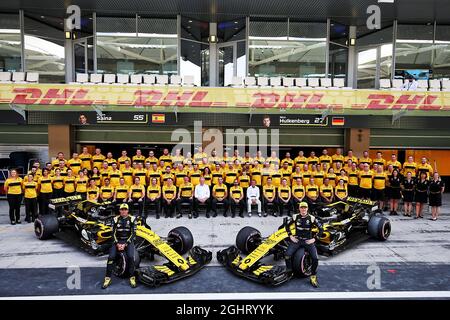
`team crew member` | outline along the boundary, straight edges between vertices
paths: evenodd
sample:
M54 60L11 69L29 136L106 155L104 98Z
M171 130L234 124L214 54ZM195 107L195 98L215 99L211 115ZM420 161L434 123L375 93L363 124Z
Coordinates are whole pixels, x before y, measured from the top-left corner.
M189 173L189 177L194 187L200 183L200 177L202 176L202 172L203 171L199 170L199 166L196 164L194 164L193 169L194 170Z
M76 187L76 177L74 177L72 173L72 169L68 169L67 171L67 175L64 179L64 191L65 197L71 196L75 195Z
M148 156L145 160L145 162L150 162L150 163L152 166L152 168L154 164L158 165L159 161L159 159L154 156L154 151L149 151L149 158Z
M10 220L12 225L19 224L21 223L20 216L20 207L22 200L22 179L18 175L17 170L10 170L10 176L6 180L4 184L4 188L6 195L7 193L7 198L9 206L9 214Z
M359 174L359 197L363 199L370 199L371 197L371 191L373 187L373 177L374 177L373 173L369 168L369 164L364 162L363 166L363 170Z
M344 201L347 199L348 195L347 185L346 185L344 180L342 179L340 179L337 186L334 188L334 192L335 198L337 201Z
M243 189L239 184L238 180L237 179L234 181L234 185L230 188L230 198L231 214L234 219L236 213L236 209L239 208L239 216L243 218L243 213L245 205L244 202L243 197L244 199L244 193Z
M163 185L162 190L162 204L165 214L165 218L169 218L168 217L172 218L175 210L176 204L176 187L173 183L173 179L169 177L167 180L165 185Z
M93 167L95 167L99 169L100 170L105 159L105 156L101 153L101 149L100 148L96 148L95 150L95 154L92 157L92 161Z
M96 181L94 179L90 178L88 182L89 184L89 186L87 188L87 200L93 201L97 202L99 197L99 189L96 185Z
M303 168L306 163L307 165L308 160L307 159L304 155L304 153L303 151L299 151L298 155L294 160L296 168L297 167Z
M333 155L332 158L333 169L337 171L335 172L338 172L339 168L342 168L345 158L344 157L342 154L342 149L338 148L336 151L336 154Z
M164 164L167 166L172 166L172 156L170 154L168 149L167 148L163 150L163 156L162 154L159 158L159 161L164 161Z
M129 188L133 183L133 171L134 171L130 164L130 161L126 160L124 166L125 167L121 169L122 175L125 181L125 183Z
M258 161L256 160L254 160L253 169L252 167L250 171L251 179L254 180L255 180L255 185L261 190L259 190L261 193L262 179L262 174L261 167Z
M131 161L131 160L127 155L127 151L125 150L124 149L121 153L121 157L120 157L117 159L119 167L119 171L120 170L122 171L125 167L126 162L127 160L129 164Z
M143 216L144 200L146 194L145 187L142 183L141 185L141 180L138 176L134 178L134 183L129 189L128 198L128 202L133 206L137 206L138 214L138 216ZM148 218L144 214L144 219Z
M227 213L229 205L228 196L228 190L227 186L223 183L223 178L219 178L218 180L218 184L213 186L212 195L213 193L212 205L213 217L217 217L217 209L219 203L223 206L223 216L227 218Z
M318 165L320 160L319 160L318 156L317 158L314 151L311 151L310 156L307 160L308 160L308 164L310 169L311 169L313 165Z
M327 203L331 203L333 200L334 193L333 190L333 186L329 183L329 179L325 177L324 184L320 186L319 191L320 189L320 195L322 202Z
M209 213L210 209L210 186L206 183L206 179L204 176L200 178L199 184L195 186L194 195L194 208L195 214L198 218L199 212L199 210L200 206L204 206L206 210L206 217L208 218L210 217Z
M349 160L351 160L351 163L355 163L357 166L359 162L358 163L358 159L357 157L353 155L353 150L349 149L351 150L348 150L347 156L344 157L344 162L347 163L348 163Z
M432 221L436 221L438 219L439 215L440 208L442 205L442 195L445 189L445 185L444 183L437 172L434 172L433 177L434 178L430 181L429 188L429 204L431 208L432 217L431 218Z
M203 158L208 157L206 153L204 152L202 147L198 147L198 152L194 154L193 159L194 163L198 163L197 164L201 162Z
M387 161L386 166L392 165L393 169L395 170L395 169L399 171L399 174L402 167L401 163L398 160L397 162L397 158L396 154L392 154L391 156L391 160Z
M246 191L248 187L249 187L251 182L251 178L247 170L243 170L241 175L240 176L238 180L239 180L239 184L240 186L243 190L244 196L246 193Z
M419 176L422 172L426 173L426 179L429 180L433 174L434 171L431 165L427 162L427 158L423 157L421 160L421 162L417 167L418 174Z
M108 164L109 169L111 169L113 164L116 163L117 165L117 160L113 158L113 156L111 152L108 152L105 160Z
M286 162L288 167L292 172L294 165L294 161L295 160L291 159L291 155L288 151L285 155L285 157L281 162L281 166L284 167Z
M272 180L272 184L277 188L281 185L281 181L282 175L280 171L279 170L278 165L274 165L274 167L272 171L271 170L271 175L270 175Z
M322 226L316 218L308 213L308 204L305 202L301 202L299 206L300 210L300 214L295 214L292 220L285 227L290 239L290 243L285 253L286 269L287 272L292 272L292 257L295 255L296 251L302 248L308 252L312 258L312 262L310 282L314 287L318 287L317 275L318 261L318 256L315 244L315 239L311 230L315 227L319 230L318 237L320 237L323 232ZM295 227L294 232L291 231L291 226L293 223Z
M138 176L141 185L145 187L146 185L146 177L147 175L142 163L138 162L137 164L137 168L133 171L133 179L134 183L136 180L135 180Z
M372 160L369 156L369 155L368 151L364 151L363 153L363 157L359 159L359 164L365 164L369 165L369 168L372 164Z
M79 154L77 153L73 153L73 155L71 159L69 159L67 163L69 168L72 169L73 174L74 174L76 177L82 168L82 161L79 157Z
M295 208L298 208L299 203L303 201L304 201L305 193L305 187L303 186L302 179L299 177L294 180L293 179L292 188L292 193L291 191L292 199L292 207L295 212Z
M92 170L92 155L88 152L88 148L87 147L83 147L82 149L82 153L79 156L79 157L81 161L81 168L83 169L87 169L90 173Z
M64 196L64 178L61 174L61 171L58 167L54 172L54 176L52 178L52 191L53 189L52 197L55 198L59 198Z
M291 204L291 200L292 196L291 189L287 183L287 179L283 178L281 184L282 185L278 187L278 198L279 212L280 216L282 216L284 211L284 208L287 207L288 212L288 216L291 216L291 210L292 212Z
M279 168L280 162L280 161L275 151L272 151L271 154L272 155L265 160L265 161L269 163L270 167L272 167L273 168L276 164Z
M177 218L181 218L182 216L182 210L181 210L183 205L186 204L188 205L189 212L188 216L190 220L192 218L193 202L193 197L194 187L192 183L190 181L188 176L185 176L183 182L179 187L178 195L177 200L177 205L178 213ZM197 218L197 215L195 215L195 218Z
M403 169L402 174L406 177L408 173L412 173L412 177L416 177L417 173L417 165L414 161L413 157L411 156L409 156L407 162L406 161L403 165Z
M129 280L131 288L135 288L137 286L134 274L135 270L135 265L134 261L135 253L134 240L136 236L136 232L137 226L135 217L129 215L128 206L126 203L120 205L120 215L114 218L113 223L112 233L114 241L109 253L106 270L106 274L102 288L105 289L111 284L111 278L114 266L114 262L117 256L118 251L122 252L124 251L126 255L128 265L128 269L127 271L131 276Z
M104 180L104 184L100 189L100 196L101 202L111 201L113 200L114 192L114 188L110 185L110 181L108 177Z
M271 209L272 213L273 216L277 216L277 209L276 192L276 188L272 183L272 179L269 177L267 180L267 185L266 183L263 187L263 198L264 212L264 216L265 218L268 214L269 210L269 206L271 206L272 210Z
M311 204L315 204L317 201L319 197L319 188L315 183L314 178L310 178L310 182L309 185L307 185L305 189L306 193L306 200Z
M63 182L63 178L56 176L54 178L50 177L50 172L47 168L43 170L43 175L39 178L38 183L38 188L39 192L38 199L39 212L43 215L49 213L49 206L50 200L53 196L53 180L58 178L59 182ZM62 183L60 186L62 187Z
M105 179L108 178L109 180L109 177L110 167L109 167L107 162L105 160L102 165L102 168L100 169L101 185L104 185L105 183Z
M117 204L124 203L128 201L129 187L125 182L125 180L122 176L119 181L119 184L116 188L115 186L113 201L117 203Z
M302 173L302 178L303 184L306 188L307 185L309 185L311 177L312 177L312 173L309 169L308 165L304 165Z
M109 171L109 175L108 175L111 184L114 188L118 186L120 182L120 178L122 177L122 172L118 169L117 164L118 163L113 163L112 166L111 170Z
M412 203L414 199L415 180L411 177L413 177L413 173L411 171L407 172L406 177L403 181L402 185L402 193L404 204L404 216L406 216L411 217L412 209Z
M177 166L177 165L182 164L183 164L184 158L184 157L185 156L181 155L181 151L180 149L176 149L175 151L175 155L172 158L173 164Z
M250 187L247 190L246 196L247 200L247 208L248 216L251 217L252 215L252 211L251 209L252 205L256 205L258 214L260 216L262 215L261 210L262 212L262 204L260 200L260 188L258 187L255 179L253 179L252 178Z
M378 202L378 208L383 211L384 205L385 196L386 182L387 178L386 174L383 170L383 166L379 165L381 166L377 166L377 170L375 174L374 172L373 179L372 200Z
M174 179L174 175L172 174L169 166L168 165L165 169L165 171L161 176L161 180L162 178L163 185L167 185L168 180L171 179L173 183Z
M205 167L203 172L202 176L205 180L205 184L209 187L211 188L212 182L212 175L211 171L209 167Z
M66 159L64 157L64 153L62 152L58 152L56 159L51 162L52 166L54 169L60 165L61 161L63 161L63 163L66 163Z
M238 177L239 173L237 169L233 166L231 162L230 162L228 167L226 171L225 172L225 183L228 188L232 188L230 187L233 186L234 182Z
M337 182L337 176L334 172L334 170L333 168L329 168L328 173L326 173L325 177L329 179L329 181L330 185L334 188L336 186Z
M398 215L397 211L399 199L401 199L401 180L399 172L397 169L394 169L390 178L389 181L391 189L390 208L391 210L390 215Z
M325 172L323 170L322 171L320 166L318 166L318 170L313 173L313 175L315 182L319 187L322 186L325 176Z
M101 175L99 169L95 167L93 167L92 174L91 172L90 178L94 180L97 187L100 187L102 184Z
M373 165L375 165L375 164L382 167L383 171L386 166L386 161L382 156L382 152L379 151L376 153L376 157L377 158L373 159Z
M423 214L422 213L424 205L428 202L428 195L429 181L427 178L427 173L423 171L421 173L419 170L420 174L419 178L416 182L416 185L414 197L414 201L416 202L416 214L415 219L419 218L423 218Z
M161 187L159 183L158 182L157 178L152 178L151 177L149 186L147 188L147 195L146 204L149 205L154 205L155 211L156 219L160 219L161 205Z
M37 216L38 212L38 206L37 195L38 183L34 179L34 175L28 174L26 181L23 182L24 196L25 208L26 216L25 221L29 223L34 221Z
M353 162L351 166L351 168L348 172L348 189L349 195L353 197L357 197L359 192L359 179L358 181L359 176L359 172L357 169L357 164Z
M76 194L80 195L83 198L81 199L86 199L87 193L88 179L89 178L85 176L83 172L80 172L79 174L79 178L78 176L75 181L76 185Z

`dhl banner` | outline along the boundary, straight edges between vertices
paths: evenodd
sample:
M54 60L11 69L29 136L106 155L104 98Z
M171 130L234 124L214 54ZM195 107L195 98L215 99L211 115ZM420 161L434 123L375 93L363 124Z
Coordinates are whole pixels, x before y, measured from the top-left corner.
M335 112L350 110L400 110L435 111L450 111L450 92L420 92L361 90L304 90L296 88L290 89L253 88L163 87L157 87L122 85L92 85L42 84L1 84L0 89L0 104L33 105L59 105L76 106L93 105L116 106L146 106L169 107L234 108L287 109L298 110L331 109Z

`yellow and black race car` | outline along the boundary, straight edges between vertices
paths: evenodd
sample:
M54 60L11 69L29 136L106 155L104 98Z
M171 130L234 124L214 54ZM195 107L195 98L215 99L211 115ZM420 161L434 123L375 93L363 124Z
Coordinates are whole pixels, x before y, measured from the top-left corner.
M236 236L236 245L217 252L217 260L236 275L264 284L276 286L290 280L292 276L311 276L311 260L308 253L303 250L298 250L292 258L293 273L288 273L283 265L276 265L267 261L272 254L274 260L283 260L289 243L287 228L291 228L291 233L295 234L295 227L292 219L284 218L283 223L278 230L267 238L263 238L258 230L249 226L242 228ZM322 223L323 233L318 238L318 229L313 230L316 240L316 246L319 253L323 255L329 255L339 252L353 244L372 238L382 241L387 240L391 232L391 225L389 219L379 214L373 201L349 197L345 203L341 201L327 205L313 206L311 213Z
M139 281L147 285L153 287L166 283L170 283L180 279L194 274L211 261L212 253L194 245L194 240L191 232L187 228L182 226L172 229L165 238L159 236L139 217L136 234L135 245L137 254L135 258L136 272ZM36 237L41 240L48 239L55 235L64 235L70 233L81 242L81 246L92 254L102 255L107 253L113 242L112 235L113 218L115 214L115 205L110 202L99 203L83 199L79 196L71 196L71 197L52 199L50 204L51 214L41 215L36 219L34 224ZM127 269L127 260L124 255L118 255L114 272L118 276L124 276ZM152 265L144 267L139 267L141 258L147 258L152 261L156 255L166 258L168 262L162 265ZM188 254L185 259L184 254Z

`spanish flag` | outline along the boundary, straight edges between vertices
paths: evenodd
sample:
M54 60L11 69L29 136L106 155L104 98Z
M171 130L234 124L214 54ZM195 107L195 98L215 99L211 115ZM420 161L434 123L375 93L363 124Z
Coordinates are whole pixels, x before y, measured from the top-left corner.
M165 114L152 114L152 123L165 123Z
M343 117L333 117L332 120L332 125L335 126L343 126L345 123L345 118Z

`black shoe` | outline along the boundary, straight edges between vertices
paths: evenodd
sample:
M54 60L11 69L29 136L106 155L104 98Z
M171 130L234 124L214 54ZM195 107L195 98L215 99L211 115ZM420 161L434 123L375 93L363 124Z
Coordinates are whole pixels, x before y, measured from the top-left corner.
M228 217L227 213L223 213L223 217Z
M214 212L213 217L217 217L217 213L215 213Z
M266 217L268 216L268 213L266 211L263 216ZM261 217L261 214L258 215Z
M21 224L21 220L17 220L16 222L17 224Z
M244 217L243 213L241 213L238 215L242 218L244 218Z
M176 218L178 219L182 217L182 214L181 213L177 215Z
M206 213L206 218L210 218L210 217L209 213Z
M160 215L158 215L160 214L156 215L156 219L160 219Z
M14 221L9 222L12 224L10 225L15 225L17 223Z
M188 214L188 218L191 219L192 219L192 214Z
M193 214L194 219L198 218L199 217L198 213L194 213L194 216Z
M169 216L167 214L163 217L168 218L169 218Z
M25 218L25 222L30 223L31 221L31 219L29 218Z
M235 214L232 214L231 217L234 218L235 218Z

